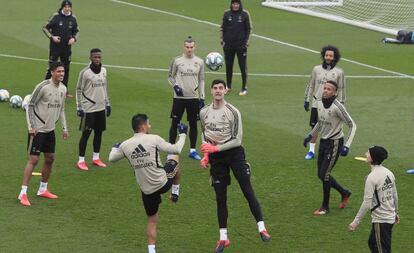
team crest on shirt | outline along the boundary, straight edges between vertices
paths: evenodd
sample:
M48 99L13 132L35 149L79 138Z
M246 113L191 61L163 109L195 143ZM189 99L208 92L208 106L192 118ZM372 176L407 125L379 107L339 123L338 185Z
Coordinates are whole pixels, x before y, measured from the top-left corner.
M226 115L224 114L221 115L221 120L225 120L226 119Z
M240 14L237 19L237 22L241 23L242 21L242 16Z
M230 22L232 21L232 17L230 15L228 18L229 23Z
M63 26L63 22L61 21L59 21L59 26Z
M60 92L60 97L63 98L63 92Z
M336 74L334 73L332 73L331 77L332 79L336 79Z
M72 21L69 21L69 23L68 27L71 28L73 27Z

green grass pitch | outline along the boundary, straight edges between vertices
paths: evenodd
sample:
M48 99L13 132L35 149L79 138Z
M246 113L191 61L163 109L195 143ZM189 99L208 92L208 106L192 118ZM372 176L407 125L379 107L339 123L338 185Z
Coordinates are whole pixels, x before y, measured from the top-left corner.
M228 190L230 248L225 252L368 252L367 240L370 228L369 213L355 233L348 233L347 226L353 219L362 201L364 178L369 172L369 166L352 158L363 155L370 145L384 145L391 153L385 163L396 175L400 201L401 224L393 228L393 250L400 253L411 252L414 221L413 176L404 172L414 166L413 80L403 75L413 75L414 47L387 45L379 42L386 35L316 18L261 7L260 1L244 0L244 6L252 16L255 36L251 40L248 56L249 78L249 95L240 98L235 91L226 98L241 111L244 125L244 143L249 161L252 165L252 182L263 211L267 227L273 240L265 245L259 238L255 222L235 180ZM0 102L0 252L146 252L146 217L132 171L125 160L104 169L92 168L86 173L75 168L80 137L74 99L68 99L66 110L71 137L66 142L61 139L61 131L57 130L57 151L50 187L60 198L56 200L46 200L35 197L40 177L33 176L29 188L30 208L19 206L17 198L27 157L25 153L27 128L24 112ZM107 67L113 110L103 137L102 156L106 161L112 144L131 136L130 117L137 112L147 113L150 117L154 132L167 139L172 92L167 82L167 69L173 57L181 53L183 39L190 34L197 40L196 54L203 57L212 51L222 52L219 43L219 23L230 0L124 0L133 5L107 0L73 0L73 10L80 24L80 38L73 50L69 89L74 94L78 73L88 61L89 50L94 47L102 48ZM313 66L320 63L319 54L304 49L318 50L327 43L339 46L344 59L339 63L347 77L347 107L358 128L349 156L340 158L333 172L339 182L354 192L345 211L337 208L340 198L336 192L331 193L331 213L325 217L313 217L312 213L321 203L321 185L316 175L316 161L304 161L306 151L301 144L308 131L309 114L303 110L303 95L306 82ZM18 1L2 1L0 11L0 87L24 97L44 78L48 54L48 41L40 29L61 2L56 0ZM208 182L208 172L201 169L197 162L187 158L188 141L183 151L182 168L181 198L176 206L168 202L165 195L160 210L157 248L159 252L213 252L218 235L214 193ZM222 70L206 74L207 85L215 78L225 78ZM240 76L235 74L234 89L240 88ZM92 151L90 139L87 151L88 161ZM208 102L211 97L207 88Z

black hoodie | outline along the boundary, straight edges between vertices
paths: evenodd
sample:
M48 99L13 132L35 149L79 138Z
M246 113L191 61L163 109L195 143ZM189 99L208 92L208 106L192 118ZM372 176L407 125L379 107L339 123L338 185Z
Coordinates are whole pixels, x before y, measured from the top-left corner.
M52 36L60 36L61 40L60 45L67 45L70 38L74 38L77 40L79 32L77 21L75 16L71 14L66 16L62 12L62 8L60 8L57 13L54 13L47 23L43 28L43 31L49 39ZM51 45L56 44L51 41Z
M242 4L240 0L231 0L230 5L230 9L225 12L222 20L221 31L221 36L222 40L225 44L225 47L238 48L238 47L247 46L249 42L250 36L252 32L252 23L249 12L243 9ZM240 3L240 7L238 11L232 11L232 3L236 2Z

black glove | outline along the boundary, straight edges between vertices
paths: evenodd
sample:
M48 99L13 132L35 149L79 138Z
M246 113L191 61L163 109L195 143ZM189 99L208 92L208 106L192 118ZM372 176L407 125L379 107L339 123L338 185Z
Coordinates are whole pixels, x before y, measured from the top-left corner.
M106 106L106 115L108 118L111 114L111 106Z
M205 102L204 99L199 99L199 107L200 109L204 107L205 106Z
M179 97L183 96L183 92L182 88L177 85L174 85L173 88L177 96L181 96Z
M181 123L180 125L179 123L177 127L179 134L187 134L188 127L187 125Z
M311 141L312 137L313 136L309 134L308 136L304 138L304 142L303 143L304 147L307 147L307 144Z
M340 153L341 156L347 156L349 151L349 148L345 146L342 146Z
M310 102L306 101L304 103L304 108L307 113L309 110L309 103Z
M85 114L83 110L79 109L81 110L77 110L77 116L82 117L84 117Z

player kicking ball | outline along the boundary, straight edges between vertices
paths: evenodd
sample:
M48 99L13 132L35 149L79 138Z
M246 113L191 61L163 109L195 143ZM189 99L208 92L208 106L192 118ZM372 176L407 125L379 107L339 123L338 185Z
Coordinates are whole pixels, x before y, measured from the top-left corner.
M137 183L140 188L145 211L148 217L147 226L148 248L148 253L156 253L155 245L157 232L156 228L159 220L158 211L161 200L161 194L165 193L172 189L170 199L174 203L178 201L180 172L179 171L179 159L178 155L181 151L184 145L188 127L182 123L178 125L179 138L176 144L170 144L157 135L150 134L151 127L147 115L143 114L136 114L132 119L132 127L134 132L134 136L120 144L116 144L111 151L109 157L109 162L115 162L126 157L134 171ZM159 152L160 150L169 153L167 161L164 166L162 166Z

